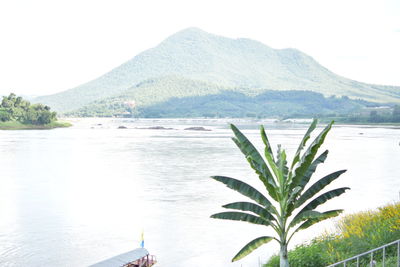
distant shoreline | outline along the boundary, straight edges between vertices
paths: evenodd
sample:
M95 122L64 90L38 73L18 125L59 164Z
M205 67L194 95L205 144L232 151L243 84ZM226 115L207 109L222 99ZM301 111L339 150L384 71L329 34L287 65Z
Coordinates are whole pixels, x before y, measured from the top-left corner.
M331 118L333 119L327 118L322 118L321 117L320 122L326 123L332 120L334 120L336 125L358 125L362 126L363 125L382 126L400 126L400 122L373 122L363 121L355 122L347 121L339 119Z
M312 121L312 117L306 118L289 118L284 120L277 118L264 118L242 117L222 117L218 118L212 117L173 117L169 118L165 117L138 117L134 118L122 117L108 117L94 116L92 117L64 117L62 118L68 121L78 121L81 119L92 119L99 120L104 119L108 120L112 119L127 120L224 120L228 122L231 121L249 121L263 123L267 122L272 123L286 123L307 124ZM400 123L398 122L351 122L339 119L340 118L317 118L322 123L328 123L333 120L335 121L335 125L350 125L361 126L365 125L376 126L390 126L399 127Z
M52 122L48 124L42 125L27 124L23 124L17 121L9 121L5 122L0 122L0 130L44 130L58 128L63 128L72 126L73 125L69 122L63 121L58 121Z

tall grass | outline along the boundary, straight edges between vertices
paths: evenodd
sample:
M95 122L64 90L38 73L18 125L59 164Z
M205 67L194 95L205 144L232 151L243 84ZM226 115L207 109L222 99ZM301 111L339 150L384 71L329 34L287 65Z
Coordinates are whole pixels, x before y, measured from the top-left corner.
M24 124L20 122L16 121L9 121L5 122L0 122L0 130L23 130L42 129L50 129L62 127L68 127L72 126L72 124L68 122L57 121L51 122L52 123L42 125Z
M370 211L359 212L342 217L336 225L336 231L333 233L326 233L313 239L309 242L298 246L289 252L289 260L291 267L316 267L329 265L394 241L400 239L400 202L381 207L376 210ZM397 246L394 245L386 249L386 262L394 262L397 255ZM268 267L279 267L279 256L274 256L263 266ZM374 258L377 262L377 266L381 266L382 256L382 251L374 253ZM363 266L370 261L370 256L368 255L360 259ZM351 263L346 266L352 266Z

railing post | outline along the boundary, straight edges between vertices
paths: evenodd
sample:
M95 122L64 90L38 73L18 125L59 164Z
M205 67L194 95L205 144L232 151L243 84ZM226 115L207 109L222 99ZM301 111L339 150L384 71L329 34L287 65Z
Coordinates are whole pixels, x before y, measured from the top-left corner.
M357 258L357 267L359 267L359 255Z
M385 267L385 247L383 247L382 263L382 267Z
M397 244L398 245L397 248L397 253L398 251L397 256L397 267L400 267L400 239Z
M371 258L370 263L370 267L373 267L373 252L371 252Z

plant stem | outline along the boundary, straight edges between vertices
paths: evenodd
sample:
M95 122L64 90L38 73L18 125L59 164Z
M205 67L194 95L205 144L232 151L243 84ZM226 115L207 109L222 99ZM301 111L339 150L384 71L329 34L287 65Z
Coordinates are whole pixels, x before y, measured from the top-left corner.
M281 244L280 253L280 267L289 267L288 255L287 250L287 245L285 244Z

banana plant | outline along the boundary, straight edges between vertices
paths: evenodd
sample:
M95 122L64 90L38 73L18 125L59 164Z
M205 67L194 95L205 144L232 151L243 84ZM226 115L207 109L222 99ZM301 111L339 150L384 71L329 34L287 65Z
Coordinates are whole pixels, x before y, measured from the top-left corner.
M222 206L230 211L214 214L211 218L246 222L273 228L276 235L258 237L247 244L233 257L232 261L240 260L259 247L273 240L280 243L280 267L289 267L287 248L290 241L295 233L308 228L316 223L338 215L344 210L340 209L321 212L316 210L317 207L331 199L345 193L349 188L345 186L316 195L347 170L340 170L329 174L321 178L308 187L310 181L318 166L326 160L328 153L328 149L317 156L318 152L334 122L329 123L306 149L306 144L317 125L318 120L314 119L300 143L291 163L288 165L286 152L279 146L275 157L263 126L260 127L261 136L264 146L264 158L240 130L232 124L230 125L235 137L231 138L244 155L246 159L265 187L266 195L248 184L235 178L223 176L212 176L211 178L224 184L229 188L249 198L249 202L235 202Z

